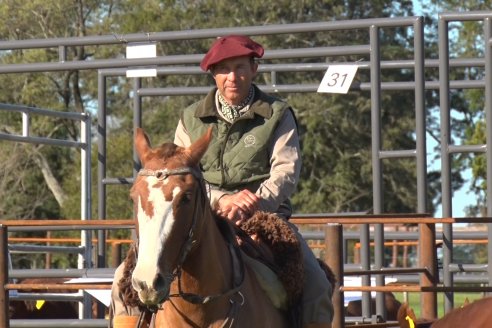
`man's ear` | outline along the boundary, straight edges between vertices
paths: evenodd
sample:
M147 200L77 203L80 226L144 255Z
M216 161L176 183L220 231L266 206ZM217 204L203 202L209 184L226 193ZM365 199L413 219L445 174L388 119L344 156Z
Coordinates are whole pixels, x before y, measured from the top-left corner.
M215 80L216 80L214 72L214 67L212 67L209 69L209 73L211 77Z
M258 69L258 64L255 60L252 64L252 66L253 76L256 77Z

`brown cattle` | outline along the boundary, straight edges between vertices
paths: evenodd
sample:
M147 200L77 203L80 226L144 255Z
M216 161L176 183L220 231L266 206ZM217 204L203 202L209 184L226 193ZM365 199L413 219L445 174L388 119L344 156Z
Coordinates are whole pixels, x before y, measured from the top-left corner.
M386 314L387 312L387 320L396 321L399 308L400 308L401 304L395 297L393 293L389 292L385 292L384 295ZM347 316L362 316L362 300L354 300L349 302L347 306L345 311ZM371 300L371 313L375 313L376 307L376 302L373 297Z
M421 319L417 319L413 310L407 303L403 303L398 311L397 318L400 328L430 328L434 320Z
M54 301L50 300L42 302L39 302L35 300L11 300L9 304L9 319L78 319L78 306L77 302L69 301ZM33 284L56 284L64 282L69 279L57 278L28 278L20 281L18 283ZM28 289L22 289L18 292L25 293L41 293L44 291ZM62 293L75 292L72 290L61 291ZM42 296L40 296L40 301L42 301Z

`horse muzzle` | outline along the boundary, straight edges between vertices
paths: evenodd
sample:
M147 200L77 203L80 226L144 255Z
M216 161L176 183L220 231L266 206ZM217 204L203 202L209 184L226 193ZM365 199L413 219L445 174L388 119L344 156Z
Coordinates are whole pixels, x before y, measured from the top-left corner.
M141 302L147 306L152 307L157 307L169 298L171 280L163 278L159 273L150 285L145 281L141 280L135 276L132 277L132 286L137 293L139 298Z

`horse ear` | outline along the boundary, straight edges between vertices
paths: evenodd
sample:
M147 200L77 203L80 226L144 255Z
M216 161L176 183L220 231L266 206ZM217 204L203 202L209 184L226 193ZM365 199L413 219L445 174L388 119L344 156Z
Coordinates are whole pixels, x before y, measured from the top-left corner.
M191 158L193 165L197 165L204 154L205 153L212 138L212 127L210 127L202 137L201 137L197 140L184 151L188 154L187 155Z
M142 128L138 128L136 129L135 138L135 149L142 163L142 165L145 165L145 162L147 158L147 154L151 151L151 146L150 141L147 135Z

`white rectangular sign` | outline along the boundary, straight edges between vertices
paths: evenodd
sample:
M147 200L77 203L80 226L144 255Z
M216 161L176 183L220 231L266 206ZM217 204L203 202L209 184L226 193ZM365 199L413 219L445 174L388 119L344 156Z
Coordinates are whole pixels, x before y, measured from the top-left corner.
M156 57L156 44L154 43L129 43L126 48L126 59L143 58L151 58Z
M318 88L317 92L324 93L340 93L345 94L348 92L356 73L358 69L358 65L330 65L327 70Z
M126 48L126 59L151 58L156 58L156 42L147 43L149 42L145 42L143 43L129 43ZM126 74L127 77L156 77L157 73L156 69L151 66L149 67L141 67L131 68L127 69Z
M127 69L126 73L126 77L156 77L157 75L157 70L154 68L141 68L137 69Z

